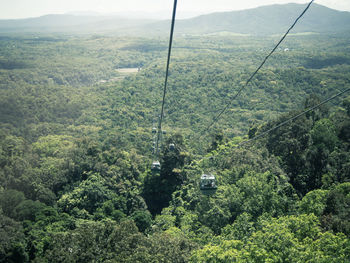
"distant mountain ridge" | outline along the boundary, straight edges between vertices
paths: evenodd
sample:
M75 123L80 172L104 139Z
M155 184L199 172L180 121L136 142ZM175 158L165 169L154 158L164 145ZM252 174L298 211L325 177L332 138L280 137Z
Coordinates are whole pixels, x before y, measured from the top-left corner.
M79 32L88 33L112 31L116 31L122 28L137 27L154 22L156 20L136 19L129 19L117 16L82 15L64 14L52 14L34 18L6 20L0 20L0 33L13 32L54 32L61 32L74 33Z
M186 33L198 32L199 33L210 33L226 31L230 32L248 34L272 34L284 32L294 21L301 13L307 5L295 4L285 4L283 5L274 5L264 6L248 10L216 13L201 16L191 19L178 21L177 26L177 30ZM345 31L350 30L350 12L345 12L334 10L314 3L301 19L294 29L293 32L316 32L320 33L325 32Z
M237 11L215 13L204 15L189 19L177 19L175 27L175 32L181 34L209 34L221 32L228 32L255 35L264 35L275 34L283 32L289 27L302 11L306 5L298 4L285 4L283 5L274 5L264 6L252 9ZM130 19L118 16L76 15L68 14L63 15L48 15L36 18L5 20L0 20L0 33L13 32L53 32L112 33L128 35L143 35L168 34L170 20ZM324 33L350 31L350 12L340 11L334 10L318 4L313 4L309 10L294 28L293 32L309 32Z

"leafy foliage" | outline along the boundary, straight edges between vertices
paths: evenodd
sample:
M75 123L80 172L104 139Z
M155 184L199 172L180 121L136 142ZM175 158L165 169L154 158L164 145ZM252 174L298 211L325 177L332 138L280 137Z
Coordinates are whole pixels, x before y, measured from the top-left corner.
M222 34L217 35L177 37L174 45L164 123L167 134L163 136L159 158L162 168L160 173L152 173L149 166L154 157L151 152L153 138L151 131L161 98L166 50L166 39L89 36L56 36L55 41L15 36L0 39L0 219L1 223L0 262L347 262L350 256L349 234L350 122L349 98L333 101L333 105L319 108L249 144L243 143L308 108L347 86L349 66L348 35L294 35L285 44L289 51L279 50L236 100L231 98L271 47L274 37L240 37ZM199 191L199 179L202 173L213 173L219 185L216 193L208 197ZM227 113L217 120L212 130L205 130L224 105L228 105Z

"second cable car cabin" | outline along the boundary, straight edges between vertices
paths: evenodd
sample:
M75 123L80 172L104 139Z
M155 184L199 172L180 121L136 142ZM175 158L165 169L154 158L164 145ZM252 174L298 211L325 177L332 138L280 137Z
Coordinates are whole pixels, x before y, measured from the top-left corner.
M152 172L156 172L156 173L160 172L161 168L160 162L158 161L154 161L153 163L152 161L151 170Z
M212 174L202 174L201 178L200 179L200 189L202 193L206 195L210 195L215 193L217 189L217 184L215 176Z
M174 143L170 143L169 145L169 149L170 151L174 151L175 149L175 144Z

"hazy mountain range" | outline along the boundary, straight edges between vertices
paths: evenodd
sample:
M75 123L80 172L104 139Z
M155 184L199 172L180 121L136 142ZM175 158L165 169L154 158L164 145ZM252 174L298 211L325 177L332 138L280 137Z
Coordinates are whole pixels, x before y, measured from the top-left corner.
M35 18L4 20L0 20L0 33L21 32L41 33L49 32L72 33L98 33L132 35L145 35L168 34L169 28L170 20L155 20L147 19L125 18L122 14L105 16L106 15L84 14L79 15L75 14L53 15L47 15ZM299 4L286 4L284 5L275 5L265 6L247 10L215 13L200 16L188 19L179 19L176 21L175 32L182 34L208 34L222 32L228 32L244 34L261 35L274 34L284 32L293 22L306 6ZM350 31L350 12L340 11L334 10L314 3L309 10L296 26L293 32L313 32L322 33Z

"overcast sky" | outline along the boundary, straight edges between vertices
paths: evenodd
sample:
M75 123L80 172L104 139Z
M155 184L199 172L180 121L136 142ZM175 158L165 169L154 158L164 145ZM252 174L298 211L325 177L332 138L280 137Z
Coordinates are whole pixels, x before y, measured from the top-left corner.
M35 17L47 14L58 14L82 11L87 12L112 13L142 12L146 15L152 13L157 13L165 17L168 17L167 11L170 15L173 3L173 0L0 0L0 19L20 18ZM263 5L276 4L282 4L291 2L298 3L306 3L310 1L304 0L213 0L178 0L178 17L189 17L187 16L220 11L226 11L247 9ZM350 0L317 0L314 2L334 9L350 11Z

